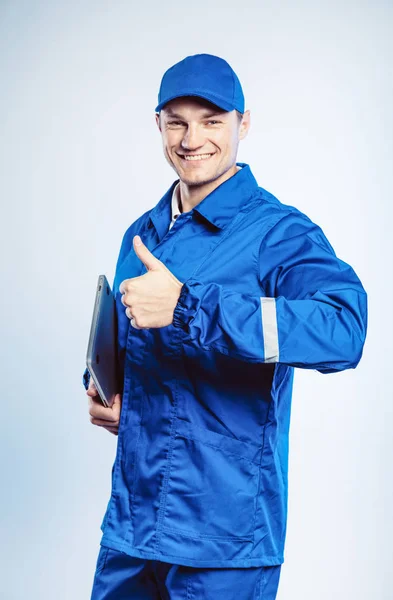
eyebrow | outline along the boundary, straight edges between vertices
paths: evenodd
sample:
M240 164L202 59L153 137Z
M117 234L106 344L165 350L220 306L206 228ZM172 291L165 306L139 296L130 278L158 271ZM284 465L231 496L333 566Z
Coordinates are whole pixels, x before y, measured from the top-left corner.
M223 111L215 110L213 111L208 111L202 114L201 117L203 119L208 118L213 116L217 116L225 114L226 111ZM184 120L184 116L181 115L171 110L172 109L167 109L166 113L169 117L173 117L178 118L182 120Z

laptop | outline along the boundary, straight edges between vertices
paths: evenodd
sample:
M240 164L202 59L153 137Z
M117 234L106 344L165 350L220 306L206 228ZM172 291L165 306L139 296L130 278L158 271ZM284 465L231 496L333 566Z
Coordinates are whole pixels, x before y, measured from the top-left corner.
M92 321L86 359L88 369L95 384L101 400L104 406L108 407L112 406L115 396L120 390L118 371L117 346L117 317L115 299L109 284L105 275L99 275L94 306Z

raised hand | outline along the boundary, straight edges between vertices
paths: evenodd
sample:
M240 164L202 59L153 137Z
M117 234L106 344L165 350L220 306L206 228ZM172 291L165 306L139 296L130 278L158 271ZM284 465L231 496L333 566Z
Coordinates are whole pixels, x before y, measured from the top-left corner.
M149 271L144 275L122 281L119 288L122 295L121 300L126 309L125 313L131 320L131 325L136 328L158 328L170 325L173 321L173 314L183 285L160 260L155 257L143 243L139 236L134 236L133 243L136 254Z

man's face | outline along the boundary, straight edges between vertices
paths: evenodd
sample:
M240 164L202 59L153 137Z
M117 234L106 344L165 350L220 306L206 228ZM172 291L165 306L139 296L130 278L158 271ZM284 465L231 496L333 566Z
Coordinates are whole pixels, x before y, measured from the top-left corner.
M239 141L244 138L247 133L249 125L249 111L245 112L241 122L236 111L226 112L204 99L192 97L185 97L175 99L167 103L156 118L162 137L164 153L167 160L177 173L181 181L190 186L197 186L212 182L220 177L235 165Z

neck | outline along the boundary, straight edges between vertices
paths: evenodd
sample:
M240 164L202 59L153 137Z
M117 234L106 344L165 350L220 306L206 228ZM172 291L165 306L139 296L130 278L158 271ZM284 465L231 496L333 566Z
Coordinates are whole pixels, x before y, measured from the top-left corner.
M204 198L225 181L234 175L240 168L235 165L215 180L201 185L191 186L188 185L182 181L180 181L180 196L182 212L187 212L191 210L201 202Z

